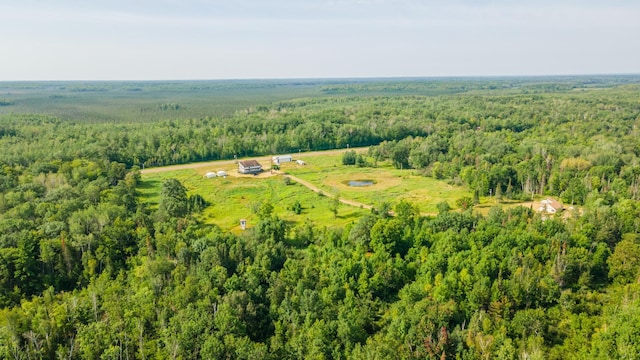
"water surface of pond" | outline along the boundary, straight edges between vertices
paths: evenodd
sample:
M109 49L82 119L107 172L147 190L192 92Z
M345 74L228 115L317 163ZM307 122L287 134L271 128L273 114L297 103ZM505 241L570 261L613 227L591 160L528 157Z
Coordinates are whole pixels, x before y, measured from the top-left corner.
M354 187L363 187L370 186L374 184L374 181L372 180L352 180L348 182L348 185Z

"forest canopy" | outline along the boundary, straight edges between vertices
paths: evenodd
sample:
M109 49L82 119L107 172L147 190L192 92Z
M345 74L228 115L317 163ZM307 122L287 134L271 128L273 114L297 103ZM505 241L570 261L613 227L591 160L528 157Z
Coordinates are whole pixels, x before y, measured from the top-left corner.
M0 83L8 96L0 114L0 358L139 359L157 358L252 359L454 359L632 358L640 356L640 157L640 77L632 76L546 78L334 80L144 83ZM200 221L199 213L210 204L173 178L162 181L158 207L140 200L141 169L161 165L369 145L367 156L346 150L338 166L374 166L383 163L468 188L473 195L454 204L438 204L439 214L425 217L406 199L378 208L342 227L308 222L294 226L281 218L267 199L255 207L259 222L243 233L228 232ZM525 206L501 206L502 199L514 202L553 197L568 205L563 213L552 217ZM483 212L475 206L479 198L493 198L496 205Z

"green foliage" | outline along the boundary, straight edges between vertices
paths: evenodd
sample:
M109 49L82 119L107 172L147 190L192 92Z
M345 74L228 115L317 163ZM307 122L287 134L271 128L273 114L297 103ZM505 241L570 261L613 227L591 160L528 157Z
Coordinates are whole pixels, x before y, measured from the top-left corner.
M438 211L440 214L448 212L450 209L451 211L451 206L445 201L438 203L437 206Z
M469 197L464 197L457 200L456 201L456 206L463 210L467 210L471 208L474 204L475 203L473 199Z
M259 206L257 209L256 213L259 219L264 220L269 218L272 216L274 208L270 201L263 201Z
M637 238L637 234L626 234L620 242L616 245L613 253L607 260L609 267L609 277L617 283L623 284L635 282L640 278L640 244Z
M297 200L291 205L290 210L293 212L298 215L302 213L303 208L299 200Z
M356 150L351 150L344 153L342 157L342 164L345 165L355 165L357 160L357 155L355 151Z
M203 210L205 207L209 205L207 202L201 195L197 194L193 194L193 195L188 196L188 212L193 213L199 212Z
M371 165L363 155L359 154L358 154L356 158L356 166L361 168L364 167L370 167Z
M160 209L166 212L169 217L183 217L187 215L189 208L189 200L187 196L186 189L177 179L168 179L163 182L160 197Z
M339 192L335 192L332 196L330 206L330 211L333 213L334 219L338 217L338 213L340 205L340 196Z
M126 126L89 119L84 123L37 115L6 115L0 123L0 358L227 358L250 359L328 358L473 359L555 358L637 358L640 354L639 220L638 191L640 183L636 121L639 115L637 78L525 80L357 82L348 84L319 82L322 94L352 94L345 98L321 96L253 107L224 121L170 121L149 129L149 143ZM275 190L234 194L246 206L255 202L258 220L243 232L223 231L187 215L206 206L205 197L192 190L191 182L158 178L158 208L147 206L138 193L151 187L130 164L141 162L181 162L196 159L210 150L186 147L201 129L208 129L207 141L225 143L222 154L271 152L293 144L306 148L383 141L368 154L376 161L387 159L407 173L427 174L475 189L474 198L464 198L453 211L444 201L437 216L424 216L410 200L379 201L380 210L360 216L340 210L346 226L319 226L308 220L297 224L279 217L285 205L302 209L300 196L278 198ZM569 204L583 204L554 218L543 217L529 206L495 205L484 215L469 207L490 193L508 198L557 196ZM99 97L122 85L98 83L70 84L64 93ZM153 99L150 110L161 104L181 104L167 113L195 112L193 103L179 99ZM308 197L326 213L338 214L336 197ZM253 86L242 82L227 86L236 90ZM296 186L273 185L275 189L292 192ZM256 141L254 135L265 136L270 141Z

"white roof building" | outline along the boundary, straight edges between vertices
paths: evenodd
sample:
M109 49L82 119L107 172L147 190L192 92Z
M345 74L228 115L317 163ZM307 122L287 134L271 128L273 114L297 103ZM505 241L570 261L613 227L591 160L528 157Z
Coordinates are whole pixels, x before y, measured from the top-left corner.
M292 162L292 156L290 155L278 155L280 156L275 156L272 158L272 162L277 165L280 165L281 163L288 162Z
M554 214L559 211L563 210L563 205L559 202L556 200L547 198L547 199L541 201L541 205L537 211L541 212L548 214Z

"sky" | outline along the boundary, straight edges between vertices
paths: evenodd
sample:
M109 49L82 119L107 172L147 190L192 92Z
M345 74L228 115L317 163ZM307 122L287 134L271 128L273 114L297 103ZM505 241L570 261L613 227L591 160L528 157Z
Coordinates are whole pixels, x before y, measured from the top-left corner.
M640 74L640 1L634 0L421 0L65 0L0 0L0 33L2 37L0 56L0 81L29 80L153 80L222 79L397 77L570 75L579 74Z

